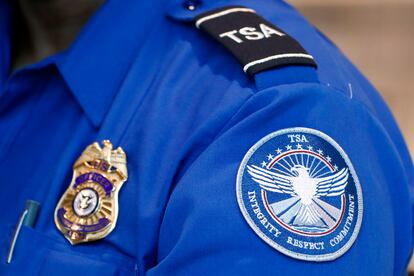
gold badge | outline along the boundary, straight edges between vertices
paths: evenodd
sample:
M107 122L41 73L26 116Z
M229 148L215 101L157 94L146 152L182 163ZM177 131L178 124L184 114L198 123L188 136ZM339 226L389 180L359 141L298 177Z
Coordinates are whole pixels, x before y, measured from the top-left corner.
M55 223L57 227L69 241L73 245L79 243L92 241L104 238L113 230L116 224L118 213L118 195L123 183L127 180L126 153L119 147L114 151L110 141L104 139L103 144L103 148L96 142L88 146L75 163L73 167L73 175L71 183L61 198L55 210Z

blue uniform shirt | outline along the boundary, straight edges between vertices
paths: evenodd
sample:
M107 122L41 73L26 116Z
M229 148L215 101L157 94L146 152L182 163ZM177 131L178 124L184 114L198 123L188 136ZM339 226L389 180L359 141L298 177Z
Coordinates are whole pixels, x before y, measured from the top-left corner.
M70 47L62 52L10 74L12 7L3 0L0 4L0 214L0 275L7 275L145 275L379 275L398 275L404 273L412 248L413 165L404 141L390 112L377 92L340 51L289 5L281 1L258 0L222 1L205 0L193 11L177 0L121 1L110 0L93 16ZM362 190L353 192L363 198L363 203L355 201L361 213L352 218L351 195L338 204L349 204L341 220L360 221L360 226L340 226L344 232L319 238L328 248L343 239L355 241L336 258L319 262L295 257L296 253L317 254L321 244L307 244L317 253L303 253L305 249L296 239L285 240L285 251L278 250L281 240L269 240L271 230L252 227L258 213L246 211L256 187L271 187L275 193L266 192L270 201L282 194L281 185L269 183L270 176L253 162L265 160L258 155L268 153L267 140L276 144L274 155L288 153L294 148L308 147L307 160L317 152L311 145L320 145L319 158L336 159L347 168L348 182ZM109 138L115 146L121 146L127 154L129 178L120 192L118 221L115 230L101 241L71 246L55 227L53 218L57 202L71 181L73 163L88 144ZM197 14L230 5L242 5L252 9L296 39L317 60L318 68L296 65L274 68L249 77L229 52L195 27L192 20ZM35 228L22 226L10 265L5 263L8 247L18 219L28 198L40 202L41 208ZM309 218L296 220L306 226L320 224L321 219L312 217L312 211L302 211ZM299 228L293 222L281 227L275 220L272 224L284 234ZM283 131L299 131L298 140L283 140ZM246 180L253 187L250 194L237 190L245 187ZM283 191L292 195L294 187L290 184ZM324 151L336 154L330 157Z

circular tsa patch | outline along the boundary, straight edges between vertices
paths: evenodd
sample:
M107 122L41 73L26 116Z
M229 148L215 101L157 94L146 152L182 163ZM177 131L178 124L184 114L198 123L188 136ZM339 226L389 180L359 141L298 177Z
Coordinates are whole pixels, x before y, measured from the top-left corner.
M332 138L321 132L313 129L301 128L291 128L274 132L261 139L251 148L245 156L238 171L237 184L237 196L239 205L245 218L254 231L267 243L278 251L297 259L312 261L327 261L335 259L342 255L351 247L357 236L361 225L363 208L361 187L354 169L348 157L341 147Z

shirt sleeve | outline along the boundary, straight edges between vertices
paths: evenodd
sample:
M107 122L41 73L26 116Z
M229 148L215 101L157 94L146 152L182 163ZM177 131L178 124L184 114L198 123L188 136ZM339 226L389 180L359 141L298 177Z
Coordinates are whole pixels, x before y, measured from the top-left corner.
M210 145L187 169L176 182L167 205L159 235L158 264L148 271L148 275L259 275L263 274L300 275L304 274L313 275L376 275L402 274L410 256L412 241L411 201L408 190L408 176L397 149L378 120L360 103L331 88L316 84L290 84L270 88L258 92L247 101ZM261 210L253 208L257 200ZM322 162L318 169L312 162ZM288 156L293 160L282 163Z

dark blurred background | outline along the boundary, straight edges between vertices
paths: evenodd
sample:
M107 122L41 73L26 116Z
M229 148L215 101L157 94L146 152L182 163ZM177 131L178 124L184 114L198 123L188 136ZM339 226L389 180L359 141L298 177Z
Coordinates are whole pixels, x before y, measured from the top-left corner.
M299 9L312 23L333 40L336 44L366 76L380 92L392 110L410 148L411 156L414 156L414 0L287 0L293 5ZM410 270L414 272L414 259L410 265Z

